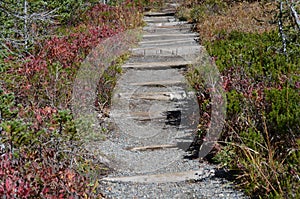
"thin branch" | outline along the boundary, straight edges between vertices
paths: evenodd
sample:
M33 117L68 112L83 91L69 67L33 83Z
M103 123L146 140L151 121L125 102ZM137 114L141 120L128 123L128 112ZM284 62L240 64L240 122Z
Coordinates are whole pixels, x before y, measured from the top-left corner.
M8 15L12 16L19 19L24 19L24 16L20 15L17 13L11 11L4 7L3 8L0 4L0 11L1 11L7 14Z
M45 12L37 13L33 13L29 16L30 20L35 21L46 21L53 24L56 23L53 20L53 18L60 16L58 15L53 14L59 9L53 9L55 10Z
M291 3L290 5L289 3L289 6L291 10L293 16L297 25L299 32L300 30L300 20L297 12Z
M12 51L8 46L3 43L0 44L4 47L2 48L4 48L11 54L15 55L19 57L21 56L15 52ZM3 52L2 55L4 55L7 59L7 57ZM0 128L1 128L1 127L0 126Z
M286 36L283 30L283 24L282 20L283 14L283 3L284 2L280 1L280 9L278 22L279 30L282 40L283 50L283 52L286 57L288 56L287 53L287 41Z

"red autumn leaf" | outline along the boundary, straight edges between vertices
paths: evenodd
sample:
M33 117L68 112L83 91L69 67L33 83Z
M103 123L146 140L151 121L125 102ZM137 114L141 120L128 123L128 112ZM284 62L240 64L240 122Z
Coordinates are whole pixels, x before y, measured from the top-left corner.
M8 194L10 194L13 190L13 183L11 179L9 178L7 178L5 182L5 188Z

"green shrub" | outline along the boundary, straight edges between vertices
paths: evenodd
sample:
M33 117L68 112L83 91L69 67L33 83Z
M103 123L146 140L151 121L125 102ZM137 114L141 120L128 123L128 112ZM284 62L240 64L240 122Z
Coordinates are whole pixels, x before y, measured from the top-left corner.
M299 68L298 70L299 59L295 54L300 52L293 42L289 44L289 55L288 60L281 50L281 40L278 36L278 32L274 32L259 34L236 32L232 32L222 39L216 40L212 43L207 43L206 46L211 56L214 57L224 80L224 88L227 92L227 113L226 126L220 142L224 149L214 158L215 161L221 162L230 169L239 171L238 181L242 184L246 193L253 196L264 195L264 197L276 198L285 196L294 197L299 193L298 179L300 174L297 165L299 162L299 139L300 135L299 116L300 111L299 106L300 102L299 93Z
M31 197L36 198L51 198L55 197L66 198L100 198L101 194L97 192L97 177L107 171L107 167L94 159L96 155L84 148L84 141L77 131L70 106L72 91L72 84L81 63L90 52L94 48L103 40L127 29L135 28L141 24L141 16L138 9L135 5L129 6L126 2L116 7L100 4L95 5L84 13L85 6L81 6L84 1L75 2L70 0L61 5L58 1L30 1L32 9L47 11L58 5L61 18L57 18L64 27L49 26L48 28L59 35L41 39L31 48L25 51L17 51L13 46L9 45L4 49L0 49L0 69L1 73L0 92L0 194L8 198L14 197L21 198ZM110 69L112 73L104 77L105 81L99 83L99 93L103 87L111 93L111 88L115 82L115 74L120 72L120 68L116 65ZM78 8L83 12L76 14ZM3 15L1 11L0 20ZM7 29L11 28L9 23ZM8 188L7 184L12 184Z

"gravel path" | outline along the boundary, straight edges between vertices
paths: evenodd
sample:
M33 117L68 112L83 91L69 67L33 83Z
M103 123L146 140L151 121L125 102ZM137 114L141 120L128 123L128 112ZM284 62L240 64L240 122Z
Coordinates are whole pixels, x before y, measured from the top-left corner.
M187 150L194 139L194 134L197 124L199 110L196 98L186 82L183 73L190 61L204 49L196 41L197 35L189 31L191 26L185 22L179 22L170 14L174 9L175 4L171 2L161 13L145 13L145 19L147 25L144 29L143 38L138 47L132 50L132 56L127 63L123 66L124 74L118 81L112 101L111 117L114 121L117 128L107 136L107 140L96 147L108 160L114 171L104 178L100 179L101 192L108 198L242 198L246 198L242 192L235 190L233 185L225 179L218 176L215 166L205 163L200 163L198 159L187 159Z

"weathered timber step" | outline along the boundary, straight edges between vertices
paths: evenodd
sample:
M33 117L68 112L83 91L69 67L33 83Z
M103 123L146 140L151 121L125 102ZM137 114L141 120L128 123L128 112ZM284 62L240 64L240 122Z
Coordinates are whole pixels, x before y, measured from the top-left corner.
M160 34L144 34L143 37L144 38L162 37L170 37L168 38L175 37L198 37L199 35L195 33L162 33Z
M124 149L127 150L135 152L140 151L138 152L148 151L159 150L163 150L171 148L183 149L184 150L188 149L188 148L191 144L193 140L193 138L191 137L187 137L184 139L177 139L177 144L171 144L153 145L146 146L132 147L128 147Z
M195 34L187 33L181 33L177 34L158 34L154 35L150 34L146 35L143 36L143 41L161 41L165 40L182 39L186 39L191 38L196 39L200 38Z
M164 116L154 116L148 117L150 116L143 118L139 116L140 117L132 117L130 118L136 121L146 122L149 121L151 122L155 121L159 122L163 122L165 121L161 121L167 118Z
M190 46L192 45L186 46L178 47L178 45L174 45L176 46L162 47L150 47L136 48L132 50L132 55L135 56L143 55L144 56L167 56L171 55L180 56L193 54L197 54L201 52L202 51L202 47L200 46Z
M183 41L171 42L167 42L155 43L141 44L139 48L135 48L137 49L144 48L157 48L159 47L165 49L176 48L184 47L182 48L188 47L192 47L199 48L199 46L195 40L181 40ZM192 54L191 56L193 56Z
M144 17L144 18L143 20L148 23L154 23L169 22L173 22L177 20L173 17L165 16L161 17Z
M128 117L142 117L140 118L145 117L149 117L149 115L154 116L154 115L159 116L162 118L166 118L162 116L164 114L160 111L153 112L148 111L146 112L132 112L128 113Z
M144 19L144 21L148 24L157 24L162 23L175 22L179 22L175 20L177 19L173 18L174 19L168 18L170 19L164 19L158 20L152 19L154 20L150 19Z
M153 112L146 111L148 112L143 111L145 112L137 112L123 113L113 114L114 117L124 117L136 120L143 121L160 120L165 119L163 120L168 120L167 115L166 117L165 112L157 111L155 112L151 111Z
M153 20L160 20L173 19L177 19L173 16L144 16L143 19L146 20L150 19Z
M174 16L175 14L175 12L146 12L145 11L144 16L152 17L153 15L153 17L168 16Z
M170 97L168 96L162 96L164 95L160 96L144 96L140 95L142 96L134 96L131 98L136 99L152 100L167 101L171 100L170 99Z
M186 39L180 38L179 38L171 40L167 39L163 40L151 40L153 41L146 40L139 42L140 46L144 47L146 45L152 45L161 46L165 45L166 48L169 47L170 44L178 44L182 45L182 43L188 43L193 42L193 46L194 45L198 44L195 41L196 38L195 37L192 37L188 38L184 38ZM180 47L179 45L178 47Z
M153 26L151 27L147 26L143 28L143 31L152 32L150 33L157 32L168 32L166 33L175 32L191 32L192 25L190 24L186 24L182 25L180 27L176 26L159 26L157 27Z
M190 29L191 28L184 28L186 29L180 28L171 28L173 29L167 28L144 28L143 31L144 31L144 35L153 34L188 34L192 33Z
M160 11L164 12L176 12L176 7L171 8L173 7L169 8L165 8Z
M190 38L191 39L198 40L198 37L194 36L185 36L183 33L182 35L166 36L155 36L151 37L153 36L145 37L144 36L143 41L158 41L158 42L166 40L179 39L186 39Z
M179 3L175 3L172 1L168 2L166 2L167 7L168 6L175 7L176 8L180 6L180 4Z
M203 47L198 45L181 45L183 44L185 43L180 43L182 44L177 46L165 46L167 47L159 46L142 46L135 48L134 47L131 51L149 50L154 50L158 51L161 50L165 50L174 51L174 50L178 52L179 51L185 51L191 49L203 49Z
M145 183L173 183L186 181L195 180L200 180L212 175L214 175L214 169L209 172L208 172L203 169L198 169L200 170L173 173L169 173L150 175L129 176L127 177L110 177L102 178L103 181L120 182L126 182Z
M173 144L166 144L164 145L154 145L148 146L134 147L130 147L126 148L126 150L135 151L142 151L153 150L157 150L169 148L177 148L177 145Z
M177 26L189 24L189 22L183 21L180 21L176 22L169 22L153 23L148 23L148 26L151 27L160 27L160 26L164 27L173 26Z
M142 95L133 95L135 96L131 96L127 98L134 99L139 99L148 100L152 100L167 101L171 101L171 97L163 95L156 95L152 96Z
M188 29L189 27L190 31L193 26L194 28L194 25L190 23L174 22L165 22L161 24L155 23L151 24L151 23L147 25L149 26L143 27L143 30L147 30L151 29L149 30L156 28L154 29L163 30L168 30L170 31L175 30L179 30Z
M185 59L181 56L175 56L171 54L169 55L161 55L145 56L141 54L142 55L131 55L130 60L129 59L127 63L132 63L130 64L137 63L144 63L161 62L180 61L184 61ZM193 59L189 59L187 60L191 60ZM196 57L195 55L194 57Z
M148 62L132 63L128 63L122 66L122 68L131 69L161 69L178 68L184 68L193 63L190 61L177 61L175 62L152 62L146 63Z
M119 98L123 98L128 99L128 98L137 99L156 100L165 100L176 101L185 99L187 96L186 92L182 92L179 91L175 92L145 92L137 94L125 93L120 93L118 94Z
M153 44L168 43L172 43L180 41L195 41L195 38L188 38L182 39L184 38L179 38L177 39L173 39L169 40L171 39L166 40L162 40L146 41L142 41L138 43L140 44Z
M160 81L144 82L132 83L129 85L136 86L159 86L161 87L175 85L180 85L185 84L185 82L177 80L167 80L165 81Z

